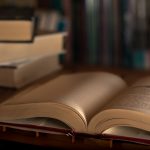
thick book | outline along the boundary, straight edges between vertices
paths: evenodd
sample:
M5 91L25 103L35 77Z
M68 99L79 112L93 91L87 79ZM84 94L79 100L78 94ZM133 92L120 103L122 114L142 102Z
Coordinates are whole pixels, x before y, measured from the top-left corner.
M37 136L41 133L53 133L71 135L74 137L87 137L99 139L121 140L144 144L150 145L150 102L149 97L150 90L149 86L150 82L150 77L146 77L138 81L129 87L128 87L126 83L122 78L115 74L104 72L84 72L80 73L67 73L61 74L54 78L43 83L36 87L23 90L14 96L2 101L0 105L0 124L4 132L8 128L17 129L25 131L35 131Z
M63 47L65 33L63 32L61 33L56 33L40 34L35 36L34 42L30 43L0 43L0 63L8 62L20 59L24 59L34 57L38 57L42 55L57 54L61 52L62 52L64 45Z
M0 56L1 54L0 63L0 85L1 87L20 88L31 83L36 80L55 72L61 69L62 67L59 60L59 55L60 55L64 54L63 49L63 34L61 33L58 33L54 34L40 35L35 37L35 41L32 43L9 43L5 44L0 43Z
M0 7L0 42L32 42L34 37L36 26L36 18L34 14L34 10L33 8L25 7Z
M23 87L43 77L48 76L48 75L56 72L62 69L62 66L59 61L59 52L58 54L52 55L46 55L39 57L35 57L17 60L12 61L4 63L0 63L0 86L3 87L16 88L18 89Z

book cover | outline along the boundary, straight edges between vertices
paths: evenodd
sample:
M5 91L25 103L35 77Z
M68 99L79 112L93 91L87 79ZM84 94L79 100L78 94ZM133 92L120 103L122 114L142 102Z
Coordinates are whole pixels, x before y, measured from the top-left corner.
M39 57L35 57L17 60L12 61L5 63L0 63L0 86L3 87L15 88L18 89L30 84L44 77L54 73L60 70L61 70L62 66L59 62L59 53L55 55L47 55Z
M32 42L34 37L35 32L36 18L34 14L34 10L33 8L25 7L0 7L0 42Z

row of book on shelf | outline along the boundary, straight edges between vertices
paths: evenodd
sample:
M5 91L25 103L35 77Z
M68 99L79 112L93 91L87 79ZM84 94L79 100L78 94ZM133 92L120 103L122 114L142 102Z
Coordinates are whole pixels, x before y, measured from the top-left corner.
M0 86L18 88L20 88L34 81L59 70L63 67L61 66L59 56L64 54L63 47L63 43L65 32L50 33L36 34L36 18L32 8L21 8L11 7L8 9L4 9L4 6L0 11L0 57Z
M145 69L149 68L150 63L149 58L149 35L149 26L150 14L149 16L150 0L88 0L79 1L73 0L64 0L65 4L66 15L70 21L70 36L69 38L70 42L68 46L68 54L67 58L69 63L78 63L94 65L111 66L121 66L138 69Z

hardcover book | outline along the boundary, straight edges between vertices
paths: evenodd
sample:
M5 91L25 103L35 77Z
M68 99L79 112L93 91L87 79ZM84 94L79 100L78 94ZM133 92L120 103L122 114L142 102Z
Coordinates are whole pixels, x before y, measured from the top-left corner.
M34 10L32 8L26 7L13 7L9 6L11 7L1 7L0 10L0 42L32 42L34 37L35 32L35 28L36 18L34 14Z
M0 103L0 124L4 129L8 128L19 129L27 131L33 131L37 133L59 133L72 134L72 136L81 136L104 139L116 139L150 145L150 103L149 96L150 90L149 86L150 82L150 77L146 77L136 82L129 87L123 79L117 75L105 72L83 72L81 73L74 73L62 74L44 83L37 87L26 89Z
M63 48L64 39L65 33L50 33L48 34L44 34L36 35L34 41L35 42L29 43L0 43L0 63L15 61L19 59L24 59L34 57L38 57L44 55L54 54L58 54L58 53L62 52Z
M35 37L35 41L31 43L5 43L0 43L0 56L1 54L0 63L0 86L3 87L20 88L36 80L55 72L61 69L62 67L59 60L59 55L60 55L64 54L63 49L63 37L64 37L63 33L54 33L56 34L39 35Z
M52 55L46 55L39 57L35 57L17 60L12 61L4 63L0 63L0 86L3 87L16 88L18 89L27 85L43 77L58 71L61 70L62 66L59 61L59 52L58 54ZM40 71L38 70L41 68L42 68Z

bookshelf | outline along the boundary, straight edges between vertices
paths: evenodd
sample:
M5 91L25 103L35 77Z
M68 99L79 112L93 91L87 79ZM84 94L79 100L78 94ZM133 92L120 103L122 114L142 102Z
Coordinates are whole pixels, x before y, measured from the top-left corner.
M69 42L67 48L67 63L70 64L88 65L106 67L111 67L126 68L142 70L148 70L150 62L149 51L149 18L149 14L150 2L146 0L109 0L86 0L80 1L70 0L63 0L67 8L66 13L70 21L69 28Z

